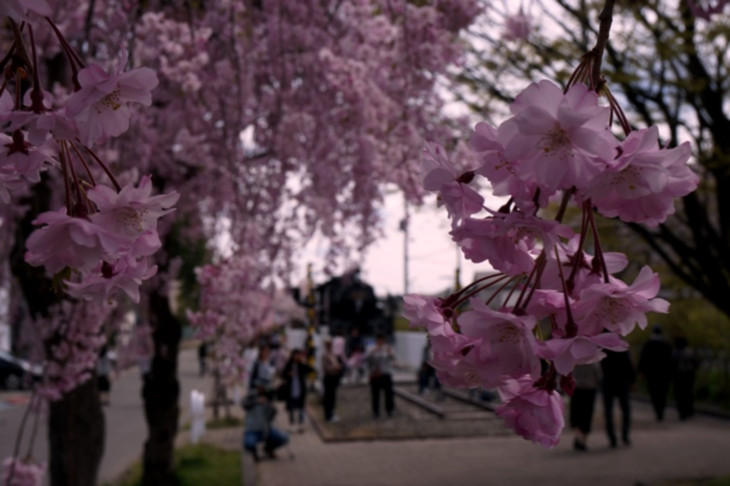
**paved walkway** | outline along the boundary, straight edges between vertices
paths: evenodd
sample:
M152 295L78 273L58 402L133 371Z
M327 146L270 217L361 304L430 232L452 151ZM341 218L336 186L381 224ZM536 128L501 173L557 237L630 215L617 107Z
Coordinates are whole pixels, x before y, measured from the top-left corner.
M277 460L263 460L255 465L246 454L244 460L244 486L375 486L379 485L420 486L457 484L461 486L492 484L501 485L619 486L662 485L673 481L730 475L730 421L706 416L699 416L687 422L677 421L675 410L669 410L667 421L659 425L654 421L648 403L633 402L634 422L631 446L610 449L602 429L601 404L597 406L595 429L589 441L589 452L581 453L573 450L570 432L566 431L559 445L550 451L515 436L418 440L355 442L323 442L310 423L304 433L291 435L290 445L279 452ZM233 449L240 448L241 429L231 429L222 431L209 431L205 440ZM286 413L280 413L277 419L281 428L287 430Z
M666 423L655 424L648 403L633 402L634 422L631 446L610 449L602 430L601 407L599 402L587 454L572 451L570 433L565 431L561 444L549 451L514 436L418 440L352 442L323 442L310 423L303 434L292 434L290 445L280 452L278 460L265 460L255 465L248 455L244 456L244 486L300 486L457 485L462 486L490 484L501 485L620 486L663 485L670 481L730 475L730 421L701 415L688 422L678 422L675 411L670 409ZM181 362L181 374L186 384L182 395L183 423L188 420L186 408L191 386L207 389L209 380L198 378L194 356L190 351ZM242 427L207 431L204 440L232 450L241 451ZM117 433L114 443L129 442L124 448L130 451L130 457L119 455L119 464L109 465L106 477L114 477L118 471L138 456L141 444L121 439ZM107 413L124 408L139 414L139 408L114 397ZM134 374L129 374L129 397L138 396L138 389L133 382ZM286 413L280 413L277 420L280 427L287 430ZM124 395L125 388L121 379L112 391ZM111 424L121 423L129 429L129 419L121 416ZM22 407L14 406L3 411L5 418ZM230 410L237 416L243 416L240 407L234 406ZM183 431L178 438L180 444L190 440Z

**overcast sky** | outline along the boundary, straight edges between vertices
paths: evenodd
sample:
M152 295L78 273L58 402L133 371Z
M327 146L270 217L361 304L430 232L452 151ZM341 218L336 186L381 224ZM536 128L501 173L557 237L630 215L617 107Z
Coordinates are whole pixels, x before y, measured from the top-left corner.
M449 236L450 222L447 218L445 209L436 207L435 196L430 196L422 208L410 207L409 256L409 264L408 268L410 293L435 294L454 286L459 254L456 246ZM382 225L385 235L369 249L361 266L361 278L374 287L375 293L381 297L388 294L401 295L404 291L404 233L398 228L404 216L404 206L402 198L398 193L387 197L382 213ZM481 271L489 270L489 266L485 264L476 265L461 258L461 285L467 285L473 277L475 269ZM317 258L312 257L313 271L316 283L320 283L327 279ZM309 255L315 255L317 251L310 251Z

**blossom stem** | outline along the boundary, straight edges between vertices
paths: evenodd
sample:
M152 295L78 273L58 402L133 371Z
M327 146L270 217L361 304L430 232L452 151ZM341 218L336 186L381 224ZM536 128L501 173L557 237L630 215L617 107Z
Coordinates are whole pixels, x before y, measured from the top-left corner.
M33 73L33 86L31 94L32 110L36 113L42 113L44 109L42 101L43 99L43 93L42 93L38 67L36 47L34 39L32 27L28 24L28 31L31 45Z
M70 145L79 160L83 166L92 185L95 186L96 184L95 180L88 165L86 161L76 146L72 141Z
M61 140L60 143L59 158L61 165L64 181L65 194L67 214L71 215L72 209L71 193L71 189L69 179L69 171L68 166L69 162L66 157L66 152L65 148L66 142Z
M75 90L80 90L81 88L77 78L79 67L84 68L85 64L68 43L58 28L52 20L47 17L45 17L47 21L50 25L61 45L72 69L72 81L73 81Z
M582 59L578 66L574 71L566 84L563 94L567 94L568 91L572 86L578 82L584 82L588 78L587 74L590 72L592 64L592 59L590 51L589 53L585 54Z
M572 196L575 192L575 188L573 187L569 190L565 192L561 201L561 204L557 213L554 219L558 222L561 223L564 217L567 207L569 201Z
M494 273L480 278L471 283L459 291L453 294L445 300L445 304L450 304L451 299L460 301L465 299L462 299L462 295L466 293L470 293L467 298L473 295L473 291L474 287L478 286L482 283L488 280L495 279L499 280L506 275L499 273ZM479 288L476 292L483 290L493 284L491 283L486 286Z
M514 277L510 278L508 275L502 274L495 274L488 277L500 276L498 278L491 282L485 285L480 286L473 288L477 282L475 282L466 288L472 288L472 289L464 295L460 296L457 301L453 303L449 303L449 307L456 309L462 304L467 301L472 297L482 291L487 289L493 285L505 279L510 279L498 290L500 290L510 282ZM495 294L488 300L490 301L499 292L495 292ZM462 292L459 293L455 295L461 294ZM485 279L479 279L483 281Z
M15 44L14 42L15 51L15 55L21 58L23 62L28 69L34 69L33 65L28 54L24 44L21 30L22 28L12 19L8 17L15 39Z
M609 275L606 264L601 247L597 228L594 216L592 210L587 213L593 237L595 249L595 254L594 258L598 258L601 266L601 271L603 274L605 284L609 282Z
M521 315L521 314L529 303L535 290L539 287L542 274L544 270L547 261L546 258L545 251L544 248L536 260L533 269L528 277L528 278L515 306L513 312L517 315ZM530 282L534 277L534 283L530 286ZM529 288L529 294L527 292Z
M611 92L606 85L604 88L604 92L609 101L612 115L615 113L618 120L625 134L628 135L632 130L627 118L620 105Z
M566 337L571 338L576 336L578 329L573 319L568 295L569 295L562 267L560 263L560 256L556 245L554 249L556 260L558 262L557 266L561 284L562 286L566 315Z
M594 89L600 89L602 82L601 70L603 54L609 38L615 0L606 0L604 7L598 16L599 22L599 31L596 43L592 51L593 55L591 79L591 83Z
M499 287L485 303L488 305L492 303L493 300L499 296L500 292L506 288L509 284L518 282L519 276L515 276L506 281L504 284ZM510 293L505 301L503 301L502 306L504 306L508 300L514 290L514 288Z
M90 206L84 188L83 190L82 182L78 177L73 167L71 155L67 144L64 144L62 147L68 162L68 169L73 181L72 189L74 189L76 199L72 211L72 216L88 216Z
M581 229L578 246L575 253L571 257L570 263L572 266L571 273L566 282L569 290L573 291L575 278L579 269L582 258L581 257L585 243L585 240L587 233L588 218L586 213L591 210L589 201L586 201L583 205L583 211L582 216Z
M112 172L108 167L95 153L95 152L88 147L84 145L84 147L86 150L94 159L104 171L110 179L115 188L117 192L121 192L121 186Z

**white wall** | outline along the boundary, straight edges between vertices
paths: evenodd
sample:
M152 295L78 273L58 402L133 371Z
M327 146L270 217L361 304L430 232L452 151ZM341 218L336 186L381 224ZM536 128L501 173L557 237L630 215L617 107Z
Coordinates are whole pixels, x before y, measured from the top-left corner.
M396 364L401 367L416 370L421 364L423 354L423 350L426 344L427 334L420 332L414 332L396 331L395 337Z

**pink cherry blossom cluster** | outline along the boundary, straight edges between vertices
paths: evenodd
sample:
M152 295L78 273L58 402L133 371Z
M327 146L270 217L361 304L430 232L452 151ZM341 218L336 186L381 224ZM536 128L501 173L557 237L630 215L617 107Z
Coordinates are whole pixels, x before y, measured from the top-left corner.
M272 293L263 289L261 281L266 272L257 260L249 256L237 256L223 261L217 264L209 264L196 269L196 274L200 289L199 310L187 314L196 331L196 337L211 343L211 352L213 363L223 380L232 383L240 383L245 376L247 363L244 358L244 351L256 337L272 331L276 324L274 319Z
M155 274L157 267L149 264L149 257L162 246L157 231L157 219L170 212L178 197L177 193L151 196L152 187L151 178L144 176L138 188L127 186L118 192L104 185L98 185L87 191L85 195L89 210L83 217L69 215L65 209L43 213L36 218L35 224L46 224L31 235L27 242L26 261L32 265L42 265L53 275L67 268L73 268L79 276L78 281L66 280L67 293L75 297L102 303L119 289L135 302L139 302L139 287L142 281Z
M58 400L65 394L91 378L98 356L99 350L107 340L103 330L103 325L110 313L109 305L100 306L93 302L79 301L74 302L66 300L53 307L50 316L35 323L46 348L46 358L44 368L43 379L36 387L36 391L40 396L49 400Z
M533 20L531 16L525 13L521 7L517 13L507 16L504 21L504 26L502 34L502 38L509 41L527 40L531 33Z
M30 460L22 460L15 458L6 458L2 464L4 472L1 485L6 486L41 486L43 483L43 477L46 468L45 464L39 464L35 463Z
M622 337L647 324L646 312L668 312L669 303L659 297L659 276L645 266L630 286L617 276L629 264L626 255L602 251L594 212L628 222L657 225L674 211L674 199L695 190L699 179L687 164L691 152L688 142L672 149L659 146L657 127L630 132L621 140L610 131L611 114L617 105L601 106L597 93L575 81L564 92L550 81L543 81L529 85L510 106L512 116L496 127L486 123L476 124L470 143L479 164L471 170L457 171L440 146L430 143L425 150L425 189L437 192L452 221L451 235L469 260L488 263L497 271L444 299L410 295L405 297L405 314L412 324L427 331L433 347L433 364L441 381L449 386L497 389L504 403L496 411L516 433L550 448L557 443L563 426L562 400L558 390L572 391L571 371L575 365L597 362L604 356L603 349L622 351L629 347ZM481 176L488 180L494 195L508 201L497 209L489 209L476 189ZM578 232L562 222L569 203L583 210Z
M199 194L206 200L205 211L230 216L232 239L245 247L276 249L276 265L291 259L300 246L291 240L319 229L333 244L333 255L355 239L339 237L346 230L357 234L357 242L369 243L377 236L378 207L382 199L381 182L399 185L414 202L424 194L415 179L422 138L454 133L453 125L432 122L443 117L440 112L442 101L434 87L464 50L457 36L480 12L480 2L473 0L426 2L395 1L319 3L294 0L272 0L257 6L249 3L215 0L196 13L193 28L172 9L144 13L136 30L134 58L155 68L161 81L156 93L164 103L143 112L151 127L141 134L153 144L173 148L154 160L155 168L187 192ZM199 200L191 199L179 211L200 212ZM197 177L183 178L191 172Z
M149 257L162 246L157 231L157 219L171 211L178 198L177 192L152 197L151 177L143 177L136 188L130 184L121 186L108 166L92 148L128 130L132 113L131 104L151 105L151 91L157 84L157 77L151 69L141 68L124 71L127 60L124 54L109 72L96 64L86 66L47 16L51 13L45 1L15 0L3 3L1 11L13 27L14 43L7 57L16 60L4 70L4 81L0 87L0 122L4 129L0 136L0 197L8 204L12 193L26 190L26 184L39 182L44 171L59 169L63 177L65 196L63 208L41 213L33 223L40 226L27 240L26 260L30 265L43 266L52 277L60 276L68 295L102 304L120 290L137 303L140 283L154 274L157 268L149 263ZM55 34L71 67L73 89L69 96L54 96L42 86L34 34L47 23ZM108 183L97 181L101 173L107 177Z

